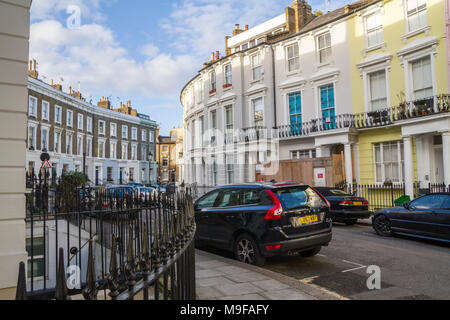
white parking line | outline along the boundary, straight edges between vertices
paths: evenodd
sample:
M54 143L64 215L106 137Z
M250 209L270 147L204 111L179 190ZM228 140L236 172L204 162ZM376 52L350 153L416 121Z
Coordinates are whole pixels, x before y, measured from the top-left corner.
M358 270L362 269L367 267L367 266L359 264L360 263L357 263L345 260L341 260L346 263L351 264L358 266L358 267L342 271L342 273L345 273Z

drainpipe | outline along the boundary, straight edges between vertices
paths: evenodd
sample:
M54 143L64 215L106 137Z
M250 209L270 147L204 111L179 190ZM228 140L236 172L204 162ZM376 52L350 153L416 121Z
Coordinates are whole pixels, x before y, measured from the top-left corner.
M274 49L272 45L270 45L272 53L272 62L273 80L273 86L274 104L274 129L277 129L277 112L276 93L276 75L275 58L275 54Z

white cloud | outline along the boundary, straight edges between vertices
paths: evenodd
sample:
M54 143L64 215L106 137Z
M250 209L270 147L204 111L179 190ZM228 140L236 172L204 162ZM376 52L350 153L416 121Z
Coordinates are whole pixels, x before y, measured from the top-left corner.
M148 53L153 53L145 61L139 62L129 56L127 50L120 46L110 29L98 24L86 24L75 30L68 29L58 21L52 20L46 20L41 22L35 23L31 26L30 57L38 60L40 74L46 76L47 80L64 78L66 88L69 84L76 89L78 81L91 92L104 92L105 96L110 93L116 95L130 95L135 94L150 97L172 97L183 84L183 74L185 78L192 70L191 66L195 64L191 56L187 55L174 56L170 54L160 53L156 47L152 47L152 52L148 52L150 47L146 47Z
M142 46L140 49L140 53L145 56L149 57L153 57L154 56L160 52L160 49L156 46L153 44L149 44Z
M31 11L31 15L32 21L47 20L55 19L55 15L56 15L62 12L66 12L67 8L72 5L80 7L81 12L81 17L83 20L88 19L98 22L102 21L106 18L101 12L101 5L110 5L117 1L115 0L33 0Z

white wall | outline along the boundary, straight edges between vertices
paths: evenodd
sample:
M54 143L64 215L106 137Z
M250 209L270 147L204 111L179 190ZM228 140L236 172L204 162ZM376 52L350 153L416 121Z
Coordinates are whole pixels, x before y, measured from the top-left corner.
M0 160L0 289L15 287L17 282L19 265L20 261L26 261L25 242L25 181L26 115L28 103L27 84L27 71L29 44L29 10L32 0L9 0L0 2L0 131L0 148L7 151L1 153ZM0 297L6 299L14 297L14 290L0 291Z

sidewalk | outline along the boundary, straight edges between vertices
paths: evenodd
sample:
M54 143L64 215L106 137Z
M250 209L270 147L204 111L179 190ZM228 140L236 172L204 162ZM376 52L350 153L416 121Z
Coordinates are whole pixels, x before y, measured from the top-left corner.
M197 251L196 255L197 295L200 300L336 300L336 297L311 285L303 283L298 280L261 268L249 265L201 251Z

